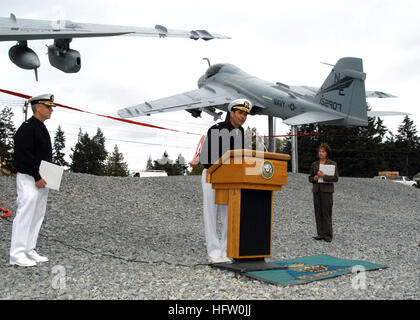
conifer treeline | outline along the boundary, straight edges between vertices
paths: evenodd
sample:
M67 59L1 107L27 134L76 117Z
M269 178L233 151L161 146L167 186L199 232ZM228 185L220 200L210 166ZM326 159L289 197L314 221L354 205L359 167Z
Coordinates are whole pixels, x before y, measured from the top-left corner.
M81 129L79 129L78 140L74 148L71 148L72 152L70 156L72 160L70 166L70 170L74 172L85 173L104 176L126 176L129 174L128 169L128 165L124 161L123 153L120 153L117 145L114 146L114 151L110 154L106 151L105 144L105 137L101 129L99 127L96 133L91 139L87 133L82 133Z
M87 132L83 134L80 128L79 130L78 140L74 148L71 148L72 152L70 156L73 162L69 163L64 159L65 155L63 151L65 147L65 134L59 125L54 137L53 148L53 163L66 167L69 167L71 171L98 175L119 176L126 176L129 174L128 169L128 165L124 162L124 158L116 144L112 153L107 152L105 146L105 137L99 127L96 133L91 139ZM16 131L12 119L14 114L11 108L7 107L0 110L0 153L1 167L11 172L15 172L13 165L13 156L14 144L13 137Z
M317 149L321 142L327 142L332 148L332 159L337 162L340 176L355 177L372 177L378 175L378 171L399 171L399 174L411 177L420 172L420 139L417 135L416 127L411 119L407 115L399 126L396 136L388 131L380 118L369 118L368 127L336 128L330 126L309 124L299 127L298 134L313 133L325 133L320 135L298 136L298 162L299 172L307 173L313 161L317 160ZM289 137L286 143L282 144L278 151L291 154L291 140Z
M388 131L380 118L368 117L368 127L340 128L314 124L299 126L298 134L313 133L326 133L298 137L298 164L299 172L305 173L309 172L311 163L317 159L317 149L320 143L327 142L333 150L331 158L338 163L340 176L357 177L372 177L378 175L378 171L399 171L400 175L405 175L411 177L420 172L420 141L415 124L407 115L399 127L395 135ZM79 130L78 140L70 156L72 162L67 164L62 151L65 147L65 136L59 125L55 134L53 146L53 162L62 166L69 167L73 172L88 173L98 175L128 176L128 166L116 144L112 153L106 152L104 135L99 127L93 138ZM12 120L13 114L12 109L7 107L0 110L0 156L3 168L13 171L13 150L14 146L13 137L16 131ZM147 164L147 169L164 170L170 175L178 175L187 173L187 166L184 158L180 153L174 163L165 151L161 158L153 161L150 157ZM277 139L276 152L291 154L291 138L281 140ZM190 174L200 174L203 166L197 165ZM257 128L248 128L246 134L257 135ZM291 169L291 162L289 161L289 172Z

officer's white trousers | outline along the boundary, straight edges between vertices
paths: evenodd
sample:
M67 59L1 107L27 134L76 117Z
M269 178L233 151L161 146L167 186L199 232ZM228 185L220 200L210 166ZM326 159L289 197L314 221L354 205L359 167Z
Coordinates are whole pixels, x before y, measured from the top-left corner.
M10 258L18 258L23 256L28 252L35 249L39 232L45 215L48 193L48 188L37 188L33 177L27 174L17 173L16 179L17 189L17 206L16 215L13 221L11 241L10 254Z
M203 203L203 214L205 234L207 250L208 256L211 258L226 257L227 243L228 208L228 205L215 204L215 190L212 188L211 183L206 183L206 175L207 169L204 169L202 175ZM220 240L217 233L217 218L219 214L222 226L221 235Z

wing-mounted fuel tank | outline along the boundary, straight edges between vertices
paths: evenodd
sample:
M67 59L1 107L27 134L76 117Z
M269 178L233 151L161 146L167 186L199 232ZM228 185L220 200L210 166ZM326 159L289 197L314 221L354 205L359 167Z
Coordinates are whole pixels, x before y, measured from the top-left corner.
M213 120L216 121L220 119L223 113L224 112L216 112L216 111L215 107L206 107L201 110L208 114L212 116L213 116Z
M195 118L201 117L201 115L202 111L198 109L187 109L186 111L188 112Z
M50 64L54 67L66 73L75 73L79 71L81 67L81 56L79 52L75 50L71 49L69 45L72 39L55 39L53 45L48 46L48 56Z
M40 61L36 53L31 49L27 46L27 42L28 41L24 40L19 42L9 49L9 57L12 62L20 68L28 70L33 69L35 72L36 81L38 79L37 69L40 67Z

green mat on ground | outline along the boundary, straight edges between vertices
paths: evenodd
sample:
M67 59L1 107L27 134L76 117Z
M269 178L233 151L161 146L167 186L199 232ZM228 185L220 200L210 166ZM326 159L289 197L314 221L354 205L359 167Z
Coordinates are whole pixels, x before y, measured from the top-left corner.
M286 285L301 284L324 279L335 277L352 272L356 274L356 271L367 271L387 268L387 266L360 260L351 260L341 259L326 255L314 255L295 259L278 261L269 263L280 265L287 265L288 269L284 270L253 271L245 273L245 275L259 280L275 284Z

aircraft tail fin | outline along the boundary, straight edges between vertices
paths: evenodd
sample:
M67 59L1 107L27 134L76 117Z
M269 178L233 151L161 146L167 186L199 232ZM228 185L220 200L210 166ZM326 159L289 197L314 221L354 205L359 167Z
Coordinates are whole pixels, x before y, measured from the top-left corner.
M362 59L358 58L347 57L339 59L319 90L315 97L317 102L328 108L347 114L347 121L348 125L363 126L367 125L367 111L365 85L364 82L366 75L363 71Z

